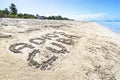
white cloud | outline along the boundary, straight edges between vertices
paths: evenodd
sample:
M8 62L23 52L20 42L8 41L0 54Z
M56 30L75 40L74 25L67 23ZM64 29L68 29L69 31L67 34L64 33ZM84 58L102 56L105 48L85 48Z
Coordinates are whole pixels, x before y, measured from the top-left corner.
M84 19L95 19L100 18L104 18L108 15L104 13L98 13L96 14L92 14L84 15L80 15L79 18Z
M77 15L71 16L68 18L72 18L76 20L108 20L117 19L119 17L115 16L112 16L106 13L94 13L92 14L87 14Z

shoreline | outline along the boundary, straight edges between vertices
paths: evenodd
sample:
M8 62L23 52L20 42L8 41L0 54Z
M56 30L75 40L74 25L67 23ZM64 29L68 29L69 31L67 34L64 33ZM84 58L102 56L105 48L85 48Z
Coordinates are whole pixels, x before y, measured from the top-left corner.
M120 25L120 22L97 22L100 24L110 29L118 34L120 34L120 27L119 29Z

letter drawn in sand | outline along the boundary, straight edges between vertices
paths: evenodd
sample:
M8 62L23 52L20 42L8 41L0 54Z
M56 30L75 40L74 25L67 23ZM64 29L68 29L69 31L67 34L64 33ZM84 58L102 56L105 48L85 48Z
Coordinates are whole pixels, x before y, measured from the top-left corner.
M46 40L41 38L36 38L28 40L32 43L37 44L37 45L44 44Z
M34 47L33 46L26 43L16 43L11 45L10 44L9 50L15 53L23 53L19 50L22 50L24 48L28 48L33 49Z
M54 62L59 58L56 56L52 56L51 58L46 61L43 61L40 65L40 69L43 70L47 70L52 68L53 64L53 62Z
M70 39L61 38L57 39L57 41L68 45L73 45L74 43L75 42L71 39Z
M65 37L72 39L81 38L78 36L70 35L68 34L64 34Z
M46 34L47 37L54 38L58 37L59 36L55 34L51 34L50 33Z
M65 54L66 52L69 53L69 51L67 51L67 49L63 46L57 43L53 43L55 42L51 43L51 44L60 48L60 50L54 49L56 48L46 47L46 49L47 49L54 53L61 53Z
M29 61L33 59L37 53L41 53L40 52L38 49L36 50L36 49L32 51L34 52L29 53L27 61Z
M9 46L9 50L15 53L26 53L22 51L24 50L23 49L27 48L32 50L33 51L28 53L28 57L26 58L28 65L28 66L37 68L41 70L49 70L54 66L54 62L59 58L60 60L60 57L64 57L60 55L62 54L69 53L69 49L68 51L67 48L63 45L68 45L70 46L75 44L76 43L74 39L81 38L78 36L70 35L63 32L54 32L52 33L48 33L44 35L43 35L40 37L33 38L29 40L30 44L29 44L25 43L16 43ZM46 51L46 49L53 53L52 56L50 53L49 57L44 56L47 54L43 55L43 52L41 53L40 51L42 47L42 51L44 51L44 48ZM31 45L31 43L32 44L39 46L40 47L36 47L35 45L35 47ZM50 44L53 46L48 46ZM43 46L40 46L38 45L42 45ZM39 56L36 55L38 54ZM47 42L47 46L46 44ZM54 54L55 53L57 54Z
M38 52L39 53L41 52L38 50L33 50L33 52L29 53L27 61L28 61L28 66L32 67L32 66L36 68L38 68L42 70L46 70L51 68L53 64L54 60L55 62L58 57L57 56L53 56L45 61L42 61L41 65L39 62L38 62L34 60L34 58Z
M29 53L27 61L28 61L28 66L36 66L34 67L39 68L40 66L40 64L34 60L34 58L38 52L39 54L40 52L38 49L36 50L36 49L32 51L34 52Z

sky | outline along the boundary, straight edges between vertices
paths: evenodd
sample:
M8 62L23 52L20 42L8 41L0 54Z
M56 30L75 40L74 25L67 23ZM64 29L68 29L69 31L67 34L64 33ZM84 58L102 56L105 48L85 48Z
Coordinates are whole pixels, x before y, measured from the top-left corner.
M45 15L43 16L59 15L77 20L97 20L114 19L120 19L120 0L0 0L0 9L9 8L10 4L13 3L15 4L18 10L18 13L23 13L34 14L34 15L38 14L42 16Z

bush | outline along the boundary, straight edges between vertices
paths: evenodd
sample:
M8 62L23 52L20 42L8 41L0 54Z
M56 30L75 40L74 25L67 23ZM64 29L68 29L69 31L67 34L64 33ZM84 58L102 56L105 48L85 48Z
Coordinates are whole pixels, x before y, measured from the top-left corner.
M19 18L15 15L11 14L9 15L7 15L6 18Z
M20 18L23 18L23 14L21 13L20 13L16 15Z

